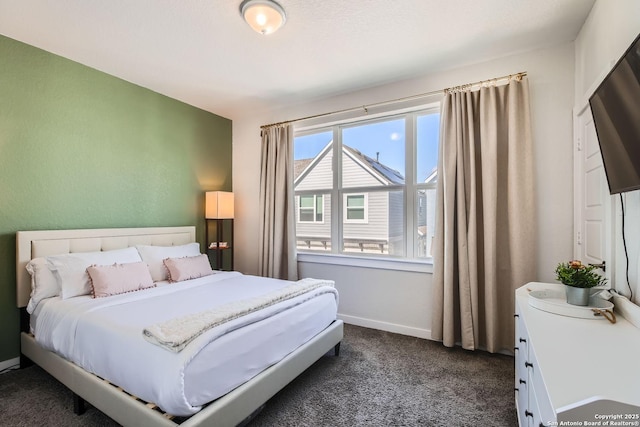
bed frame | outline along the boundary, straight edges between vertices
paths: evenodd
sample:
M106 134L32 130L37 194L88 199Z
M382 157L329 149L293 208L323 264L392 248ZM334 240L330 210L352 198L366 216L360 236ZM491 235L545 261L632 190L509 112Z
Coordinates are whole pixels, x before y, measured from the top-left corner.
M268 368L247 382L209 404L196 414L186 419L177 418L163 412L154 404L143 401L127 393L120 388L90 373L52 352L42 349L36 342L34 336L23 330L21 337L21 354L37 364L75 393L74 405L76 412L80 412L84 400L124 426L180 426L184 427L207 426L235 426L249 417L266 403L270 398L333 348L337 354L343 335L343 322L337 319L324 330L276 364ZM178 245L195 242L195 226L179 227L32 231L21 231L16 234L17 257L17 306L25 312L31 292L30 276L24 267L32 258L69 253L119 249L140 244L161 245Z

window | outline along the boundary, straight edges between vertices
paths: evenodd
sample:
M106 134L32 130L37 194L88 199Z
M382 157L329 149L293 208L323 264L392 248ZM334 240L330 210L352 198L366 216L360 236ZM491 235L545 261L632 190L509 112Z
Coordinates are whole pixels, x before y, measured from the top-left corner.
M298 217L300 222L323 222L323 195L299 195L299 204Z
M345 210L344 214L345 222L356 223L367 223L367 207L368 205L367 194L359 194L357 195L346 195L345 198L346 199L344 205Z
M294 141L295 188L297 213L296 233L298 250L341 254L361 254L413 259L426 259L431 257L431 244L434 234L436 172L440 112L438 104L402 113L391 113L374 118L322 126L297 132Z

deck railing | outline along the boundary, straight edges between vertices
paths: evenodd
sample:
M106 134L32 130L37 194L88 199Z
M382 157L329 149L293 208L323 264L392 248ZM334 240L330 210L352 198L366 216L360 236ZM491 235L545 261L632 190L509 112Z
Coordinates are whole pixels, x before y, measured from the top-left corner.
M349 246L355 249L359 249L361 251L359 252L372 251L383 253L388 253L388 240L384 239L356 238L343 238L343 242L346 251ZM297 247L300 249L308 249L331 250L331 237L325 236L296 236L297 242Z

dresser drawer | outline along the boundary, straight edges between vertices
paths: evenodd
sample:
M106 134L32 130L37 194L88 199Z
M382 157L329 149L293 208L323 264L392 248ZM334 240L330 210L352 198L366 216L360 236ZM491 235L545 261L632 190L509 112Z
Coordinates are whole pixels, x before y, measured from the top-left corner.
M530 398L529 407L529 411L527 415L529 426L534 427L540 427L542 423L542 416L541 416L535 393L531 393Z
M543 426L556 425L557 418L550 401L546 386L544 383L542 372L540 370L534 347L529 347L529 360L527 365L529 373L529 378L530 396L533 396L537 410L534 412L536 420L534 426L539 427L541 423Z
M529 398L529 390L527 384L521 384L517 388L515 393L517 414L520 427L524 427L528 426L528 422L526 414L529 410L529 406L528 402Z
M516 312L514 316L515 328L514 347L515 369L515 382L514 386L515 392L515 397L518 419L520 427L529 427L529 421L526 414L530 412L529 407L529 386L528 371L525 365L528 355L528 334L520 313L519 307L516 304Z
M529 346L529 336L525 325L520 314L519 307L516 306L516 312L514 316L515 322L514 359L515 357L515 387L518 388L522 380L527 380L528 373L525 364L528 360Z

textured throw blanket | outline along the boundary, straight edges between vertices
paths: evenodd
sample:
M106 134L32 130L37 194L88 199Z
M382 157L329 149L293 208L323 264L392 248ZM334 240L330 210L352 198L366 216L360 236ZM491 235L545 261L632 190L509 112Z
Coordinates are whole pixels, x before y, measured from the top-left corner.
M324 293L334 292L334 281L305 278L280 289L268 293L261 296L225 304L217 308L176 318L147 327L143 331L143 335L146 340L173 352L179 352L188 344L203 333L215 327L240 317L320 288L325 287L325 289L309 295L309 299Z

